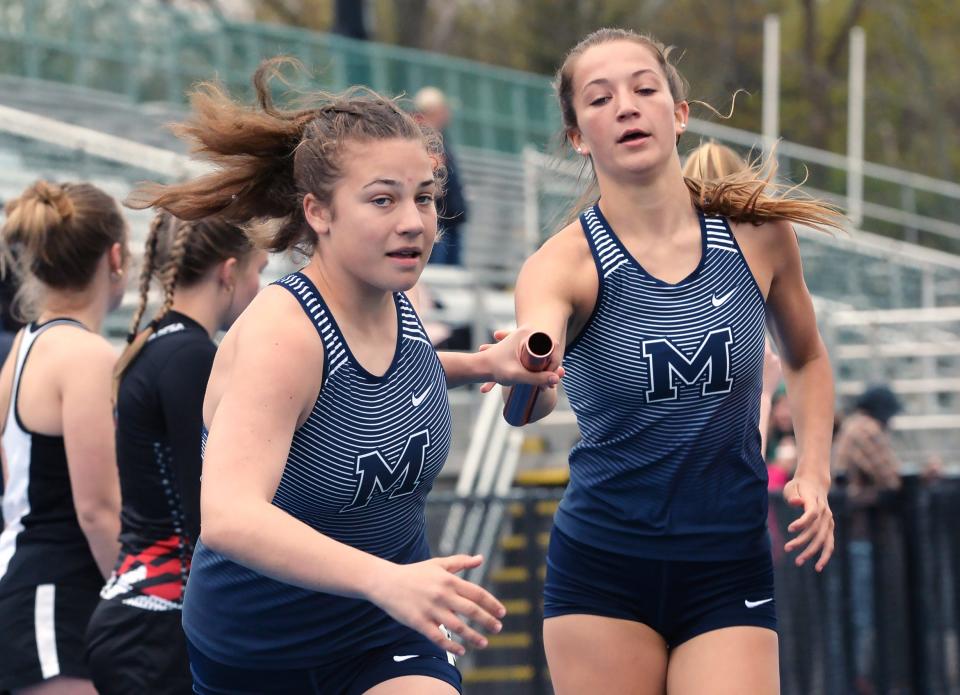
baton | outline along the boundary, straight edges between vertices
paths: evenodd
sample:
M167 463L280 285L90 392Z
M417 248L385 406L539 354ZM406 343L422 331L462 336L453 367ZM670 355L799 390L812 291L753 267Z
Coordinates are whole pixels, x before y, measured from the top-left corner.
M528 384L517 384L511 387L503 412L503 416L510 425L521 426L528 423L539 393L539 387ZM544 371L549 365L554 347L553 339L545 332L533 332L522 347L520 353L521 364L528 370L532 372Z

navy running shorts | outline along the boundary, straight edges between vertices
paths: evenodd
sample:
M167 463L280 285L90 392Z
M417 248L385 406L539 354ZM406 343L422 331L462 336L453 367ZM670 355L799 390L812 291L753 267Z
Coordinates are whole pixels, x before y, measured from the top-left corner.
M575 614L587 614L636 621L649 626L664 638L669 648L673 648L701 634L721 628L737 626L756 626L776 631L777 627L772 559L769 552L746 559L726 561L664 561L603 552L574 540L554 527L548 549L544 596L544 618Z
M222 664L211 659L198 650L189 640L187 644L194 681L194 692L200 695L248 695L268 693L275 695L361 695L380 683L402 676L428 676L450 684L458 693L462 693L462 677L452 656L419 634L396 643L361 653L352 658L315 668L273 670L265 669L250 669Z

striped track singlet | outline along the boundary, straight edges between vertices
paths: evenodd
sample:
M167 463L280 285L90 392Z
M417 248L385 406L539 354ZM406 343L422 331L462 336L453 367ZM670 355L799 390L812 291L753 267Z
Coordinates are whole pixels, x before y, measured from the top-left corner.
M667 560L726 560L751 556L768 549L766 471L760 448L758 424L764 348L764 299L726 220L701 214L701 260L693 273L674 285L650 276L619 240L596 205L580 216L599 276L599 291L593 315L566 352L564 386L580 427L581 439L570 454L570 483L556 515L556 526L576 540L610 552Z
M451 422L444 370L411 305L402 293L394 294L399 332L393 361L384 376L371 375L357 362L321 295L305 275L296 272L275 283L292 292L315 325L324 345L324 372L321 390L308 420L295 432L273 504L329 537L397 563L414 563L430 557L425 532L425 498L446 458L450 444ZM205 547L201 540L195 553L184 604L184 627L191 643L210 658L225 664L253 668L306 668L336 662L415 634L369 602L307 590L268 578Z

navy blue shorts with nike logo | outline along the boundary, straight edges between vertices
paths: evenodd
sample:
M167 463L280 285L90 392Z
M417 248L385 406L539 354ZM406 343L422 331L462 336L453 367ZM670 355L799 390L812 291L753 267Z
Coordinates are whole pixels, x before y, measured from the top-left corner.
M755 626L777 630L772 559L769 552L745 560L723 561L664 561L603 552L581 543L553 528L549 544L544 595L544 617L548 618L572 614L588 614L636 621L649 626L663 637L670 649L698 635L724 627Z
M274 670L240 668L222 664L209 658L188 641L187 645L194 682L193 692L201 695L361 695L380 683L402 676L426 676L446 682L458 692L462 693L462 679L453 657L423 636L416 635L400 642L361 653L352 659L314 668Z

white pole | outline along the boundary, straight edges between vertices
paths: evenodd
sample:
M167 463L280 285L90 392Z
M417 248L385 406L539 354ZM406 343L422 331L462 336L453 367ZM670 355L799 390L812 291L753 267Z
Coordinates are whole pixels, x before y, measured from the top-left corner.
M764 18L763 82L762 103L762 126L763 146L766 153L770 152L779 136L779 91L780 21L778 15L770 14Z
M848 163L847 186L847 214L854 226L859 228L863 217L863 178L864 132L865 66L865 31L860 27L854 27L850 33L849 91L848 98L848 132L847 151Z

